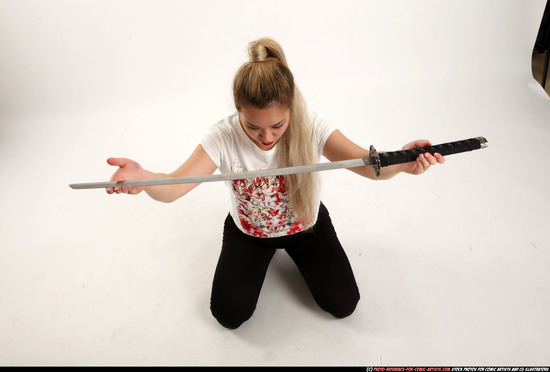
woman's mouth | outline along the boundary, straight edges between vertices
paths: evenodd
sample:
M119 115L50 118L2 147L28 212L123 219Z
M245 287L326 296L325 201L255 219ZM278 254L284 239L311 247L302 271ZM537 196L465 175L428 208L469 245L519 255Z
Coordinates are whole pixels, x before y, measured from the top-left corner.
M273 144L275 142L273 141L269 142L262 142L262 145L267 146L269 146Z

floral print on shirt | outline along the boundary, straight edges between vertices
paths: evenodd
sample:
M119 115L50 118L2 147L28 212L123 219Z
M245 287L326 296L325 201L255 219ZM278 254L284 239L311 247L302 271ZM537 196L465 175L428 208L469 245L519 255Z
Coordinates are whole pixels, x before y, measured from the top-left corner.
M304 226L294 215L289 205L288 193L284 180L284 176L276 176L272 177L264 177L252 179L233 180L232 186L237 202L237 209L242 228L250 235L258 237L275 237L293 234L304 230Z

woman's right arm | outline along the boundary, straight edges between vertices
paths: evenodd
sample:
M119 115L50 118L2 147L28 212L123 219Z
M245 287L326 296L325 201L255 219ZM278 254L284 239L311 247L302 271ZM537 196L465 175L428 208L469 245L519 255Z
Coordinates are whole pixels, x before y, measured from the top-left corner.
M107 159L108 164L120 168L111 176L111 181L119 181L137 179L148 179L178 177L205 175L210 175L217 169L216 165L200 144L189 157L177 170L169 174L151 172L144 169L136 162L132 160L123 158L111 158ZM154 200L168 203L174 201L183 196L196 187L198 183L192 184L183 184L165 185L141 187L126 187L106 188L108 194L118 193L137 194L144 190Z

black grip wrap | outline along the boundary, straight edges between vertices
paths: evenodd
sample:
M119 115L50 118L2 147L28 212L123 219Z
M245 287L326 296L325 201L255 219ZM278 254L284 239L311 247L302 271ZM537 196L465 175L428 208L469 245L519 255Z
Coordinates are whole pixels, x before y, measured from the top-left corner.
M482 144L478 138L472 138L470 139L464 140L441 144L433 146L422 147L413 149L382 153L379 154L380 162L380 166L384 167L392 165L416 161L419 155L427 152L433 155L438 153L444 156L464 152L480 149Z

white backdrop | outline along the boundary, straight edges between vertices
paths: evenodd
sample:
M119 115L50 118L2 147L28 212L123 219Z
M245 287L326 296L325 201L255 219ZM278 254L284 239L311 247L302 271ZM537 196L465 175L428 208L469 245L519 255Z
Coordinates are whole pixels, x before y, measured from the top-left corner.
M101 365L105 364L160 365L493 365L550 364L550 283L547 266L550 259L550 181L546 162L550 154L550 100L532 77L530 58L545 4L545 0L382 1L272 0L141 1L119 0L0 0L0 365ZM213 123L233 112L230 81L245 58L247 42L267 35L281 42L292 70L311 110L318 111L358 144L391 151L416 138L429 138L434 144L484 135L489 141L489 149L453 156L421 177L403 175L386 182L370 182L344 170L323 173L323 198L354 268L362 296L356 313L344 320L335 320L318 310L288 257L281 251L271 265L255 315L236 332L220 327L209 312L210 285L220 249L222 223L229 206L224 184L204 184L174 204L160 204L144 196L108 195L101 190L69 190L69 183L108 180L113 170L104 161L112 155L137 159L146 169L169 172L181 165Z

